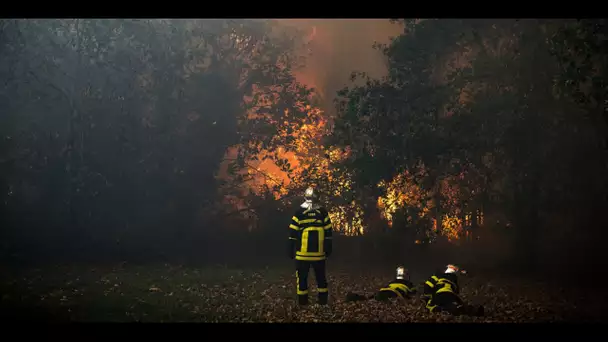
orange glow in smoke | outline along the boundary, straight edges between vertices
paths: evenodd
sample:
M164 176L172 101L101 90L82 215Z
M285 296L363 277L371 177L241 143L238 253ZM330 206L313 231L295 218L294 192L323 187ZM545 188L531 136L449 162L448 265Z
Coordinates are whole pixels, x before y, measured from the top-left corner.
M285 172L270 159L262 160L265 151L247 161L247 168L239 172L248 176L248 180L241 187L242 195L250 191L259 193L267 187L277 186L277 190L272 193L276 199L288 194L294 184L306 184L311 181L302 177L304 170L314 169L316 174L324 175L333 186L333 196L339 196L350 188L350 180L348 175L333 176L330 171L332 163L348 156L348 150L342 151L321 145L323 136L327 133L328 116L323 109L333 110L332 102L337 90L346 85L353 70L366 72L373 77L381 77L387 73L382 54L371 47L376 42L388 43L390 36L398 34L401 30L400 26L391 24L386 20L320 20L280 19L280 23L305 29L307 33L307 50L302 52L308 55L306 66L302 69L293 71L297 81L316 90L316 94L322 102L320 107L302 106L285 110L285 121L277 124L285 128L291 125L295 140L292 146L286 146L278 151L279 157L287 160L291 166L291 172ZM337 229L348 235L362 234L364 230L362 219L364 211L356 202L340 207L330 208L330 215ZM292 110L305 111L310 119L307 123L296 122L289 117ZM278 99L266 95L258 104L262 106L270 106ZM219 177L228 179L227 161L220 167ZM244 202L233 195L229 201L240 208L244 207ZM236 155L236 148L229 148L226 153L226 160L234 159ZM248 114L249 119L260 116L254 107ZM286 129L280 129L278 135L286 136ZM263 89L254 89L254 93L261 93ZM245 98L246 102L251 102L252 98Z

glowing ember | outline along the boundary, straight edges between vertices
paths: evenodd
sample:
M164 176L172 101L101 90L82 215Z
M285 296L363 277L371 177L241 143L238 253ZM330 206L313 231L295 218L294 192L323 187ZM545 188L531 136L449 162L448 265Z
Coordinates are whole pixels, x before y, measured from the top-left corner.
M334 207L329 214L332 221L337 232L348 236L363 235L365 231L363 224L363 209L353 201L350 205Z
M397 212L407 213L405 216L407 224L411 224L418 220L430 218L434 204L432 200L432 192L423 190L420 185L427 175L423 165L419 165L413 172L405 171L398 174L388 182L382 181L377 186L384 191L384 195L378 198L377 205L381 212L381 216L386 220L389 226L393 227L394 217ZM464 234L464 227L471 225L471 213L465 214L465 223L461 218L463 208L461 199L465 197L462 188L457 182L465 180L465 172L457 176L447 177L441 181L440 188L442 199L442 209L446 214L442 215L440 234L452 241L458 240ZM437 231L437 223L436 218L431 218L431 225L427 231L427 235ZM483 225L483 213L478 210L478 225Z
M430 198L430 193L421 189L417 184L421 181L425 174L424 168L420 166L415 174L405 171L396 175L390 182L381 181L377 186L385 191L385 195L378 198L377 205L381 212L382 216L392 228L393 220L393 216L397 211L407 207L415 209L418 213L415 218L408 214L407 219L409 224L415 219L427 217L430 211L431 205L427 199Z

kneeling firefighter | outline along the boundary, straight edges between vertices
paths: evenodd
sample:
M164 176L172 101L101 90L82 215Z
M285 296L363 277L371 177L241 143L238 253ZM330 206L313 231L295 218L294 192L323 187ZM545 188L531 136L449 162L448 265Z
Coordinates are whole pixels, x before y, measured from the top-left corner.
M403 267L399 266L396 271L396 278L385 287L381 288L377 293L369 296L365 296L360 294L352 293L347 293L346 301L358 301L374 299L381 301L385 301L391 298L408 298L417 292L413 284L410 280L409 272Z
M451 264L442 272L438 272L427 280L424 285L423 299L427 309L431 312L447 312L454 315L482 316L484 312L483 306L476 307L471 305L465 304L459 295L458 273L460 269L456 266Z
M305 202L301 204L300 208L292 218L290 226L288 253L291 258L296 260L296 281L298 300L299 305L308 305L308 276L311 266L314 270L318 291L318 303L322 305L326 305L328 301L328 285L326 275L326 258L330 256L332 252L332 224L327 210L319 205L317 192L310 186L304 193Z

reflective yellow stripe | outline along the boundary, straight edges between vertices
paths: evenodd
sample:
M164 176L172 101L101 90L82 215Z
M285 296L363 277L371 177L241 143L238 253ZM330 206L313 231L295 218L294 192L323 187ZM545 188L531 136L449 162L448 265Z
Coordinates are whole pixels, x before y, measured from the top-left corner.
M403 297L402 294L395 289L393 288L388 287L384 288L381 288L380 291L390 291L396 294L400 297Z
M321 293L326 293L328 292L328 288L318 288L318 292Z
M309 223L313 223L317 221L317 219L313 219L315 218L311 219L305 219L298 222L298 224L302 225L305 224Z
M322 256L326 254L323 252L296 252L296 255L305 256L309 256L313 257L316 256Z
M293 215L292 220L299 224L299 220L295 215L294 217Z
M296 269L296 286L297 294L300 295L304 295L308 294L308 290L300 290L300 282L299 273Z
M391 288L400 289L407 293L411 291L405 284L397 283L393 283L388 286Z
M454 293L454 292L451 287L452 286L447 286L442 288L441 288L435 293L440 293L447 292Z
M302 235L302 239L300 252L305 253L307 253L308 249L308 243L309 235L311 231L317 231L318 233L318 241L317 241L319 249L319 252L323 253L323 249L324 231L319 227L310 227L304 229Z
M434 284L429 281L426 281L425 284L432 288L434 288Z
M322 228L325 229L330 229L332 226L332 224L330 223L326 225Z
M437 276L431 276L431 280L432 279L436 281L438 281L439 280Z
M446 283L451 285L452 286L456 287L456 284L448 279L444 278L440 278L442 279L439 279L438 284L446 284Z
M318 228L317 230L318 232L318 241L319 251L323 253L324 253L324 245L325 233L323 229Z
M295 226L297 225L290 224L289 228L296 230L299 230L299 227Z
M296 255L296 260L309 261L319 261L324 260L326 259L325 255L321 256L308 256Z
M308 248L308 247L309 230L305 229L302 234L301 247L301 252L302 252L306 253Z
M328 215L324 220L324 224L325 223L329 222L330 218Z
M441 285L441 289L437 292L453 292L457 291L458 288L456 284L449 280L444 278L442 278L438 281L437 285Z
M433 299L429 298L425 305L425 306L430 312L434 312L432 311L438 306L436 305L431 305L432 300Z
M437 283L439 284L443 284L447 283L451 285L455 285L456 284L448 279L444 278L440 278Z
M403 297L403 293L398 290L400 290L408 294L411 290L405 284L397 283L392 283L387 286L389 287L382 288L381 291L391 291L395 293L400 297Z

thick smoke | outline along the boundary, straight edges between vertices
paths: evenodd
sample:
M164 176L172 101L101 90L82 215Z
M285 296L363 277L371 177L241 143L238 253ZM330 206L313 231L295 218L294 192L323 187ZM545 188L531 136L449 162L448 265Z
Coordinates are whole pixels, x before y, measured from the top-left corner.
M375 42L383 44L389 43L391 38L400 34L403 30L401 25L392 23L387 19L345 19L341 20L313 19L285 19L279 21L283 24L295 26L306 31L309 35L309 46L310 52L305 69L297 75L299 80L309 86L316 88L322 97L325 109L331 111L333 100L337 91L348 84L352 71L365 72L376 78L384 76L387 71L385 58L379 50L372 48Z

